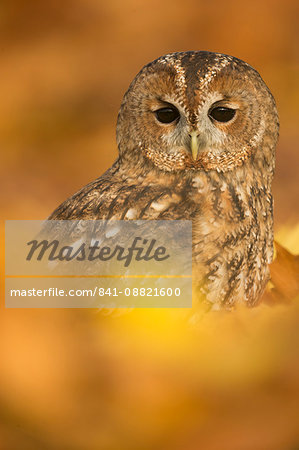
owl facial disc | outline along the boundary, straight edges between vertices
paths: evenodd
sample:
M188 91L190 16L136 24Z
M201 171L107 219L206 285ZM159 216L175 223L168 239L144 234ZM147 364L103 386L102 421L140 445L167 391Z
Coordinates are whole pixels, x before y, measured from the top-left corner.
M246 63L234 57L218 53L196 51L169 54L161 57L145 66L134 79L124 97L118 118L117 133L117 141L121 158L134 161L141 166L149 162L163 172L198 171L202 170L206 171L229 172L242 165L251 157L261 151L267 133L272 132L274 136L278 136L278 120L275 102L269 90L256 70Z

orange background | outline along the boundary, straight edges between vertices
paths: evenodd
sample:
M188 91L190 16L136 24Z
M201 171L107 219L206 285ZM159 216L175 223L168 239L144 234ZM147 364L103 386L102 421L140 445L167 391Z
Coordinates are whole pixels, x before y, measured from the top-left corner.
M259 71L275 96L279 109L281 125L280 140L277 153L277 168L274 186L276 219L278 224L299 218L297 181L299 156L297 144L299 134L298 81L299 63L298 52L298 10L296 1L256 0L248 2L226 1L163 1L139 2L135 0L102 2L98 0L36 1L2 1L1 10L0 136L1 142L1 178L4 182L1 201L2 219L43 219L64 199L108 168L116 157L115 122L122 97L132 79L144 64L167 52L200 49L232 54L250 63Z
M122 316L77 310L5 310L3 300L0 314L0 449L156 449L293 450L299 443L297 426L298 408L298 309L259 309L229 317L206 318L190 330L183 319L164 311L138 311ZM116 158L115 127L117 113L122 97L130 82L143 65L161 55L172 51L207 50L230 54L245 60L258 70L276 98L280 115L281 129L274 186L276 233L282 228L294 229L299 218L298 189L299 89L298 2L294 0L252 0L247 2L234 0L172 0L144 2L133 0L67 0L63 1L2 0L0 7L0 69L1 219L44 219L67 197L105 171Z

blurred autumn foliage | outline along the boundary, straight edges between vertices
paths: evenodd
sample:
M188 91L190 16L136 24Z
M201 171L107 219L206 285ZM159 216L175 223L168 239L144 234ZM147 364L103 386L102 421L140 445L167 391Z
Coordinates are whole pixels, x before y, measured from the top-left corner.
M254 0L247 2L232 0L173 0L142 2L135 0L64 0L2 0L0 4L0 65L1 219L44 219L64 199L108 168L116 157L115 122L121 99L131 80L144 64L166 52L188 50L208 50L231 54L247 61L259 71L276 98L281 120L280 142L277 151L277 168L274 186L277 256L272 268L272 285L265 295L266 301L252 311L242 307L233 313L169 310L137 310L121 315L120 311L101 313L79 310L4 310L4 277L2 273L2 300L0 312L0 449L129 450L165 449L204 450L293 450L299 449L299 377L298 340L299 317L298 288L298 258L291 255L299 253L298 162L298 112L299 90L298 2L294 0ZM0 242L3 251L3 228ZM5 256L1 251L2 268Z

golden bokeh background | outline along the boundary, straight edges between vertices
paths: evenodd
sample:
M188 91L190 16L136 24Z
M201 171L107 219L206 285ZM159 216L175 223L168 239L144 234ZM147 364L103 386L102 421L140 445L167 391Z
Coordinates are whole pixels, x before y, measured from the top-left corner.
M77 310L5 310L3 294L0 312L0 449L131 450L163 449L204 450L295 450L299 448L298 418L299 414L298 305L261 306L249 312L242 309L233 314L217 313L206 315L167 311L135 311L125 314ZM142 2L135 0L46 0L2 0L0 6L0 67L1 219L41 219L45 219L60 202L106 170L116 158L115 127L117 113L122 97L130 82L143 65L161 55L172 51L207 50L230 54L245 60L258 70L276 98L281 124L274 189L276 237L293 252L299 252L298 164L299 74L298 4L296 0L253 0L246 2L234 0L173 0ZM4 262L2 226L1 245L1 267Z

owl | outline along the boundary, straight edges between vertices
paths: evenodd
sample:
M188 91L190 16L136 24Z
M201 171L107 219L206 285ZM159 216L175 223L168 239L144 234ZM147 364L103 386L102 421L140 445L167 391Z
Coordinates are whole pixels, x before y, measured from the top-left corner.
M110 169L97 179L84 187L58 207L50 216L49 220L78 219L133 220L192 220L192 254L193 282L197 289L213 307L231 308L240 302L252 307L258 303L269 278L269 266L273 257L273 203L271 189L275 163L275 150L279 128L278 115L274 99L258 72L245 62L232 56L204 51L192 51L167 54L144 66L132 82L124 96L117 120L117 141L119 156Z

